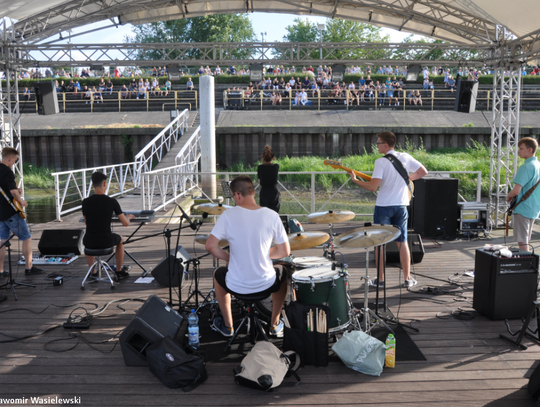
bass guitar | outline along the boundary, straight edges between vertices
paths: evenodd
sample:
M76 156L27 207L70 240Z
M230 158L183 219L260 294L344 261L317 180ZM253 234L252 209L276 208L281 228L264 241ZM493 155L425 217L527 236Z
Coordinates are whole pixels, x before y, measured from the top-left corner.
M4 197L13 208L19 215L22 219L26 219L26 215L22 206L18 201L14 199L10 199L1 187L0 186L0 191Z
M361 178L367 181L371 181L372 177L368 175L349 168L342 165L342 162L338 161L330 160L324 160L324 164L336 169L341 169L347 172L351 172L352 171L356 176ZM410 181L410 188L408 188L409 198L409 203L411 199L412 199L414 191L414 183Z
M347 172L351 172L352 171L356 176L361 178L367 181L371 181L372 177L368 175L349 168L342 165L342 162L339 161L329 160L328 159L323 161L324 165L330 166L335 169L341 169Z

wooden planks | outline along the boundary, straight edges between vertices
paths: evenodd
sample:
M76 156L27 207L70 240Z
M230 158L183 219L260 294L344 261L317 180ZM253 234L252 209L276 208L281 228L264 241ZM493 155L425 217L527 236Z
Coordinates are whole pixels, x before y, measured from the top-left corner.
M540 357L540 348L527 339L529 350L521 351L497 337L506 330L503 321L491 321L477 314L472 320L440 319L437 314L472 305L472 278L460 277L463 287L460 294L434 296L421 293L423 287L452 287L446 282L474 266L474 249L483 246L483 241L441 241L441 248L424 240L427 247L424 260L413 267L419 284L412 293L398 286L403 277L398 268L387 268L387 288L388 304L393 313L421 330L410 335L426 357L426 361L397 362L395 369L385 369L380 377L364 376L335 361L325 368L303 367L299 373L302 381L298 387L282 387L271 393L263 393L234 385L231 363L208 363L209 381L189 393L167 389L144 367L125 367L119 345L114 346L115 339L132 318L143 302L131 301L120 304L125 311L112 304L82 335L93 347L81 340L73 350L66 350L78 343L62 327L29 339L0 345L0 398L18 398L40 396L80 397L83 406L249 406L275 404L282 406L370 405L433 406L534 406L525 389L527 378ZM119 299L147 298L151 293L167 300L169 290L154 283L147 285L133 283L142 271L126 258L126 263L134 266L129 279L121 281L113 291L105 283L89 284L84 292L79 287L88 266L83 258L65 268L47 266L47 271L70 276L62 287L53 287L41 276L24 277L22 267L18 269L18 279L35 283L37 289L17 288L18 302L7 291L8 300L0 304L0 340L32 334L64 322L73 309L80 305L89 310ZM125 247L146 267L153 267L164 257L166 250L163 237L159 235ZM362 278L365 274L365 251L352 249L340 249L349 267L351 293L355 302L363 300ZM79 213L67 217L64 222L33 226L33 246L37 247L42 230L52 228L81 228ZM212 258L201 258L200 290L205 294L212 286ZM189 228L181 231L180 243L193 257L205 254L203 246L193 243L193 233ZM164 230L166 225L144 225L137 236L151 235ZM297 256L320 256L323 251L319 248L296 252ZM303 224L308 231L327 230L325 225ZM115 227L117 232L127 237L134 227ZM353 223L336 225L336 232L359 226ZM210 233L212 224L203 224L200 233ZM18 259L20 245L15 240L13 257ZM511 321L512 328L517 331L520 321ZM374 278L373 260L367 273ZM184 299L188 294L187 286L182 292ZM493 239L489 243L497 243L503 239ZM177 240L173 232L173 246ZM375 298L371 290L370 301Z

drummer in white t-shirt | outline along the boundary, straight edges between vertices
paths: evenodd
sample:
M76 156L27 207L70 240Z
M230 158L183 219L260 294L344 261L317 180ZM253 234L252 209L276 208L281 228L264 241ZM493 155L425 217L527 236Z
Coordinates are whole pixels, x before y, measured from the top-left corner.
M273 304L270 335L282 336L284 323L279 319L287 291L287 273L282 266L274 267L271 259L277 259L289 256L290 250L288 238L279 215L275 211L256 205L253 181L247 176L239 176L232 181L230 186L236 206L224 212L217 221L206 243L206 249L217 258L224 260L228 266L216 269L214 276L216 297L224 318L218 317L213 321L213 327L223 335L229 337L234 335L233 321L231 307L231 294L258 294L265 292L272 296ZM218 244L223 238L229 242L230 254L222 249ZM275 246L271 247L274 241Z

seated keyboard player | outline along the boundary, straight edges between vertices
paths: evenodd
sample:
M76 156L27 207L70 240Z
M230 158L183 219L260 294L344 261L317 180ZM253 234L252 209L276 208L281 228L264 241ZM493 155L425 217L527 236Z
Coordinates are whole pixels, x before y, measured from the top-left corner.
M124 227L130 226L130 220L136 217L131 214L125 215L122 210L117 200L106 195L107 187L107 176L100 172L94 172L91 179L94 190L94 194L82 201L82 210L86 227L86 231L83 241L85 247L91 249L102 249L116 246L115 258L116 262L116 275L119 280L129 277L129 266L123 266L124 254L124 248L122 236L111 232L111 219L114 212ZM94 256L86 256L89 267L94 263Z

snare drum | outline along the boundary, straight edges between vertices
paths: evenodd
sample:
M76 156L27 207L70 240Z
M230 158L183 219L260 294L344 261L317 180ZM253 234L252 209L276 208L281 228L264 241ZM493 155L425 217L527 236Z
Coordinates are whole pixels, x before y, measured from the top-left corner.
M313 305L324 305L329 307L331 311L331 317L329 325L329 332L335 332L346 328L350 322L345 280L342 273L338 270L332 270L332 266L322 266L318 267L309 268L295 272L292 277L293 285L296 292L296 300L301 303Z
M298 270L309 268L325 266L332 266L332 261L324 257L310 256L305 257L293 257L293 263Z

